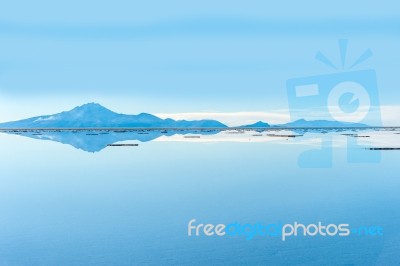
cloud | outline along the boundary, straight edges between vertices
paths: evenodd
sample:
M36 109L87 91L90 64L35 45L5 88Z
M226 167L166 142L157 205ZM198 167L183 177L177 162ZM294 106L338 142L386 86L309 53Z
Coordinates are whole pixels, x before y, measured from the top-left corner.
M400 126L400 106L381 106L381 110L383 125L386 126Z

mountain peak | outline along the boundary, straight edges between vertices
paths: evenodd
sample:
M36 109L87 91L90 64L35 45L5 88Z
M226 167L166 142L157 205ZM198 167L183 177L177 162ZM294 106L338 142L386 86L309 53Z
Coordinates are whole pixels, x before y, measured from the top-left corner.
M115 114L114 112L103 106L97 103L91 102L92 103L87 103L80 106L78 106L69 111L70 112L75 113L79 113L83 114L88 113L101 115L108 114Z
M109 110L107 108L97 103L93 102L89 103L87 103L80 106L73 108L76 109L105 109Z
M87 106L92 107L104 107L98 103L94 102L90 102L90 103L83 104L81 107Z

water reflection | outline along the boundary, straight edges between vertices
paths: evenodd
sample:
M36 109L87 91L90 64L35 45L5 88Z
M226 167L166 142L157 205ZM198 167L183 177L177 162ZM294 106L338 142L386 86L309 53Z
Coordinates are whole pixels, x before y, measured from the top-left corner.
M77 149L92 153L100 151L110 146L118 147L125 146L138 146L137 143L127 143L119 146L120 142L179 141L202 142L279 142L283 144L308 144L308 149L299 158L299 165L306 168L331 166L331 155L333 147L347 147L348 153L348 162L364 162L360 155L365 153L359 150L387 150L399 147L400 129L396 128L362 128L358 129L340 128L308 128L286 129L279 128L257 129L237 129L182 129L178 130L164 129L134 129L124 130L120 129L82 130L15 130L9 129L0 131L2 133L18 135L35 139L53 141L70 145ZM376 153L373 157L367 158L367 162L379 162L380 156ZM310 145L316 148L310 151ZM323 162L314 164L322 160Z

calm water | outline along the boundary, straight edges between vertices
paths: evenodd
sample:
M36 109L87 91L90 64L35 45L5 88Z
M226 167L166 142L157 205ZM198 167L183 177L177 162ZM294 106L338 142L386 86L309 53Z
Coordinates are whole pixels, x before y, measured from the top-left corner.
M20 135L0 133L1 160L0 193L0 265L107 265L186 264L209 265L213 264L336 265L389 265L400 264L400 207L400 177L399 173L400 151L370 151L368 147L400 147L400 130L369 131L355 132L350 130L341 132L288 132L282 131L260 132L189 132L185 135L169 133L108 132L104 135L99 132L24 132ZM352 226L379 226L383 228L384 236L312 237L292 237L283 242L280 237L260 236L248 241L243 237L187 237L188 221L195 218L198 223L292 223L296 221L303 223L348 223ZM318 148L322 141L328 150L332 148L331 158L325 154L309 157L310 163L302 155L305 151ZM121 143L138 143L139 147L106 147L117 141Z

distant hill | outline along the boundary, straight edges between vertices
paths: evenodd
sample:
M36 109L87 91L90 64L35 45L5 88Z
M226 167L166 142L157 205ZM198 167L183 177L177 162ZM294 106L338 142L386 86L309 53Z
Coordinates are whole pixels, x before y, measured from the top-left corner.
M243 128L268 128L272 126L268 125L270 124L261 121L257 122L253 124L245 125L239 127Z
M75 108L69 111L62 112L57 114L41 116L26 119L12 122L1 123L0 128L226 128L227 126L220 122L215 120L197 120L193 121L166 119L162 119L156 116L146 113L135 115L118 114L96 103L89 103Z
M280 125L275 126L277 127L296 128L314 128L318 127L325 128L323 127L330 128L336 128L357 127L368 127L368 125L359 123L351 123L335 121L323 120L309 120L301 119L295 121Z

